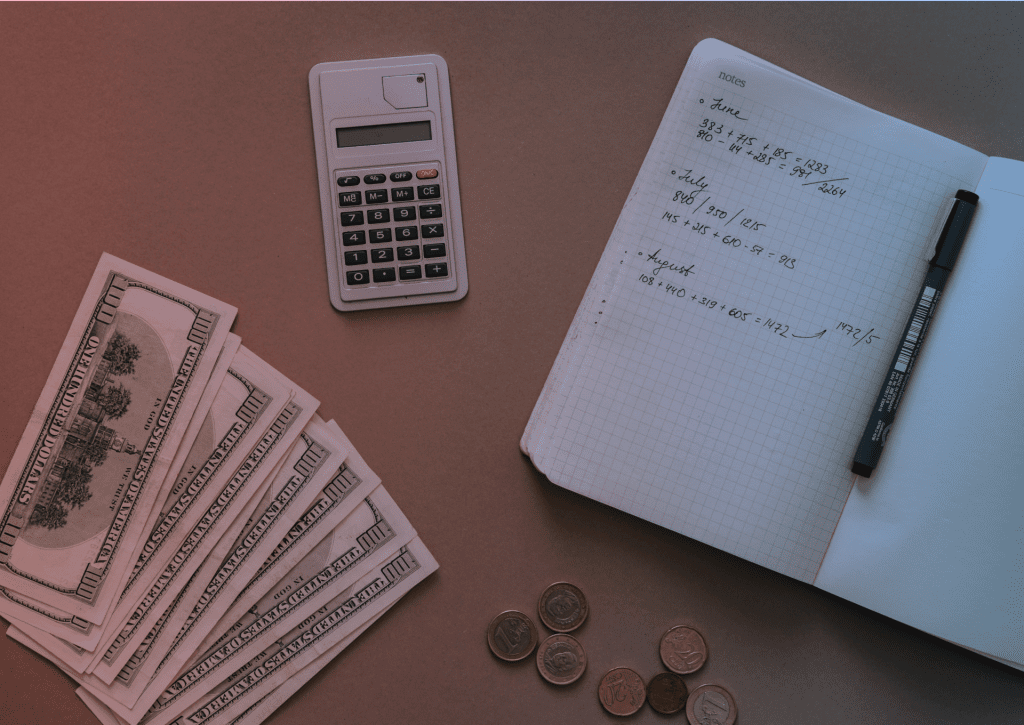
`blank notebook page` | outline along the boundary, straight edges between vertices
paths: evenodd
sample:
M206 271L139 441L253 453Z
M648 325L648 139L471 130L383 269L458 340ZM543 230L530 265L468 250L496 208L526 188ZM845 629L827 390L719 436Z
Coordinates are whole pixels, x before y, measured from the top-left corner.
M923 277L942 215L957 188L974 188L987 160L982 154L858 105L716 40L705 40L693 52L524 435L522 447L552 482L806 582L813 581L851 487L850 460Z

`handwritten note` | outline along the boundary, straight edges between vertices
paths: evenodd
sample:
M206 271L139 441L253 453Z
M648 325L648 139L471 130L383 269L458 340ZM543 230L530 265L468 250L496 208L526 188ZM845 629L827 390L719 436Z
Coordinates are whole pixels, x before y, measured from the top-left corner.
M698 45L672 99L553 372L558 390L541 397L545 424L526 446L538 467L559 484L797 578L812 581L850 489L849 459L927 263L930 231L951 193L975 184L985 161L979 154L865 108L714 40Z

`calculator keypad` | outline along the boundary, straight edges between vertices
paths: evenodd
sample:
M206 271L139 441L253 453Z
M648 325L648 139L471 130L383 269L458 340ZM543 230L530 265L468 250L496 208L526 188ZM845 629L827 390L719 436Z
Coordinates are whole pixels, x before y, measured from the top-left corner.
M339 223L341 277L345 290L361 290L391 287L390 294L410 295L435 291L438 282L450 281L453 289L455 283L451 273L451 251L441 186L441 172L437 162L370 169L348 169L335 171L336 218Z

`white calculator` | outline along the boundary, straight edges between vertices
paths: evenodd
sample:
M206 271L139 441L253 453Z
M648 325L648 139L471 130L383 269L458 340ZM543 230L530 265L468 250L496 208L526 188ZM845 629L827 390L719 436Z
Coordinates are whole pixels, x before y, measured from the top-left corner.
M310 69L309 82L330 295L333 306L341 311L454 301L466 296L468 288L448 73L444 59L434 54L383 59L321 63Z

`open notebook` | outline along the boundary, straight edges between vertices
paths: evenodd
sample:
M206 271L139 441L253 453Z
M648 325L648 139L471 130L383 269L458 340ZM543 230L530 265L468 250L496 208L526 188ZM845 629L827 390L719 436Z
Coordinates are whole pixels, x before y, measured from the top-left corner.
M1024 326L1015 293L1024 268L1024 163L993 158L858 104L719 41L708 39L694 49L526 428L520 447L552 482L830 592L1009 664L1024 668ZM978 192L981 203L938 311L874 477L856 480L850 462L922 281L952 197L959 188Z

